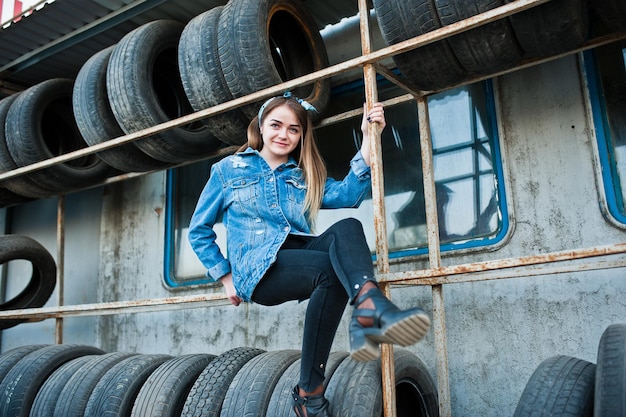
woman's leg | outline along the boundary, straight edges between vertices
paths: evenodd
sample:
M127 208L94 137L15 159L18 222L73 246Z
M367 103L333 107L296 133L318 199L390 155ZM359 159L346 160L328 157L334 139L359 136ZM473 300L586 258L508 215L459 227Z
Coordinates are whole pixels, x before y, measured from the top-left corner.
M278 252L277 260L256 288L252 296L254 302L264 305L276 305L287 301L309 299L305 320L302 348L301 367L299 386L305 392L312 393L320 389L324 380L325 369L334 337L347 302L347 296L344 288L337 278L327 252L308 249L284 249Z
M375 281L371 256L360 221L354 219L344 219L333 225L318 237L307 238L290 247L302 247L302 249L284 249L279 252L277 260L257 287L252 297L253 301L265 305L274 305L291 300L303 300L310 297L305 322L300 387L310 394L319 388L324 378L324 371L332 343L347 300L355 306L350 327L351 353L356 360L369 360L378 356L378 343L395 343L406 346L420 340L429 328L429 320L424 311L418 308L400 310L381 293Z
M328 252L333 269L345 289L352 305L362 291L364 286L373 287L376 281L374 273L371 254L360 222L352 217L337 222L320 235L309 242L304 248Z
M276 261L257 286L252 296L254 302L264 305L277 305L287 301L310 299L306 315L302 350L300 387L309 394L319 388L324 379L324 371L334 337L348 299L353 303L356 298L375 285L371 255L360 221L350 218L337 222L317 237L290 236L278 253ZM365 300L359 307L373 309L375 305L369 300ZM372 325L372 319L366 318L362 325Z
M375 281L370 253L361 224L357 219L345 219L336 223L318 237L307 244L306 248L328 251L333 268L344 287L354 308L350 325L350 349L352 358L363 361L373 359L379 356L379 343L388 343L406 346L413 344L423 338L430 325L430 320L424 311L418 307L400 311L380 290Z

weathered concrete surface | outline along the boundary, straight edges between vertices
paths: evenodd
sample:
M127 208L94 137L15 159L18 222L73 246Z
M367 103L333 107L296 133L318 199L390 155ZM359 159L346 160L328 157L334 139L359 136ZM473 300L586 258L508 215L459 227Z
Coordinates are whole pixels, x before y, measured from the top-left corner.
M452 410L454 416L511 416L525 384L539 362L555 354L566 354L595 362L598 339L605 327L626 318L624 269L450 285L444 288L447 324ZM514 224L507 241L497 250L445 255L444 265L521 256L625 241L626 233L607 222L602 216L594 174L590 127L586 125L583 97L574 56L502 77L498 82L500 95L496 105L502 119L501 142L507 170L507 197ZM164 243L165 173L159 173L71 196L68 200L66 266L67 303L126 300L220 291L214 288L169 291L162 283ZM306 304L293 302L273 309L250 304L236 308L230 306L159 313L150 313L67 320L65 342L93 344L109 351L179 354L201 352L217 354L237 346L252 346L269 350L299 348ZM56 204L51 200L26 204L15 211L14 233L24 233L34 237L55 253ZM52 343L54 323L50 321L24 325L2 332L2 349L29 343ZM430 287L411 287L393 290L392 297L401 306L421 305L431 311ZM425 341L411 348L436 376L434 338L431 331ZM347 350L347 310L333 350ZM392 271L409 270L427 266L423 259L406 264L392 264Z

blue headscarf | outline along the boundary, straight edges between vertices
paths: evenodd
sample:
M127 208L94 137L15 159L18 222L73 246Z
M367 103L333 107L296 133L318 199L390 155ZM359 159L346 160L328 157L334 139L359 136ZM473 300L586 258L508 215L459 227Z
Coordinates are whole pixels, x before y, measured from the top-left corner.
M316 108L308 102L293 95L290 91L286 91L282 97L295 99L306 111L313 111L317 112ZM263 103L263 104L259 110L258 115L258 119L259 127L261 124L262 116L266 106L277 97L272 97Z

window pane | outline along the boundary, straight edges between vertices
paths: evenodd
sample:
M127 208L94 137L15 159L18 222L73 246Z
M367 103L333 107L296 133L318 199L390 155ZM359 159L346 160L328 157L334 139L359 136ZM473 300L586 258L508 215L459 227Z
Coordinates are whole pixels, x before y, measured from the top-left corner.
M466 88L453 90L430 97L428 101L431 127L431 135L433 142L438 148L442 148L470 143L471 131L473 130L472 123L473 119L471 110L471 104L468 90Z
M473 170L474 157L472 148L464 147L463 149L457 150L450 150L446 152L434 152L434 162L435 178L439 181L444 181L465 175Z
M499 230L501 217L497 204L496 157L492 153L492 143L497 143L487 134L495 130L490 127L494 124L489 114L484 85L481 83L453 90L449 92L433 96L429 101L429 109L433 146L435 178L440 209L443 217L440 221L440 237L443 242L458 241L495 235Z

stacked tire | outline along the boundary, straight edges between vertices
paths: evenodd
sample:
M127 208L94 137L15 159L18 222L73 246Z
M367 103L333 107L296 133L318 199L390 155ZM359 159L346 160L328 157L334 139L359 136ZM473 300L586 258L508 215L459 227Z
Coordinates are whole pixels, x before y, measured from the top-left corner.
M21 291L11 298L0 303L0 311L42 307L49 299L56 285L56 264L50 253L38 242L26 236L18 235L1 235L0 240L0 265L7 269L9 261L24 260L31 263L31 275L26 284L20 284ZM0 330L13 327L25 321L18 319L0 320Z
M73 81L69 79L50 79L18 93L0 100L0 172L6 172L87 147L77 127L72 110L72 97ZM102 181L115 171L95 155L88 155L3 181L0 186L17 196L14 200L7 198L2 202L5 206L39 198L45 198L83 188Z
M512 68L526 60L553 55L572 50L581 45L588 38L587 0L554 0L502 19L497 20L450 37L395 56L394 61L401 73L414 88L427 91L443 89L482 76ZM386 44L392 45L452 24L509 3L514 0L497 0L491 1L469 0L373 0L380 29Z
M303 2L295 0L231 0L225 6L212 9L191 20L184 30L179 47L178 61L185 91L194 110L199 111L322 69L328 65L328 56L318 28ZM239 145L245 143L248 123L257 113L262 102L256 102L210 118L206 122L222 142ZM321 114L328 103L330 92L330 80L323 79L293 90L295 95L310 102Z
M621 32L626 31L626 4L620 0L589 0L592 13L595 18L595 24L593 28L594 35L600 36L616 32Z
M130 32L117 43L94 54L81 68L75 81L67 79L48 80L0 101L0 173L9 171L162 124L327 67L328 59L319 30L301 0L232 0L226 5L209 10L186 24L171 20L159 20L147 23ZM0 184L0 208L34 199L51 197L101 183L108 177L124 172L147 172L206 157L224 145L241 145L246 142L246 132L249 120L255 115L260 102L216 114L202 121L171 126L166 130L120 144L114 143L100 152L10 178ZM295 89L294 94L309 101L322 113L329 99L330 81L326 79Z
M30 416L83 416L96 417L107 416L168 417L219 416L256 417L262 415L277 417L291 417L290 392L298 380L300 352L291 350L268 352L258 349L244 347L232 349L219 355L193 354L174 357L168 355L124 353L106 353L94 347L75 345L35 345L15 348L0 355L0 413L3 417ZM382 392L379 360L366 363L352 361L345 352L333 352L328 360L326 391L334 415L349 417L379 417L382 413ZM405 350L397 349L395 365L398 415L438 416L437 399L434 383L419 358Z
M74 93L74 109L79 129L89 145L96 145L116 137L137 132L234 99L326 67L329 61L319 31L305 6L299 0L231 0L227 5L214 8L196 17L186 24L170 20L159 20L144 24L126 35L118 44L100 51L85 63L78 75ZM241 145L245 143L248 124L260 105L256 103L213 115L202 121L179 125L99 154L108 164L122 171L147 171L202 158L224 145ZM321 80L294 93L308 100L322 112L327 103L330 89L328 80Z
M525 387L513 417L622 417L626 416L626 324L614 324L607 327L603 333L598 346L597 365L588 361L565 355L557 355L544 360L533 373Z
M170 20L159 20L147 23L130 32L116 44L96 53L81 68L75 82L68 79L51 79L0 101L0 172L10 171L128 134L147 129L322 69L328 65L327 53L318 28L301 0L231 0L224 6L216 7L196 17L186 24ZM395 56L394 61L408 84L419 90L437 90L451 87L471 79L511 68L524 61L570 51L584 43L589 34L588 14L602 23L601 33L624 30L626 11L621 1L553 0L546 3ZM167 130L142 136L123 144L114 143L100 152L13 177L0 183L0 208L89 187L121 172L145 172L203 158L225 145L243 145L249 121L256 115L260 102L239 107L221 110L199 122L172 124ZM374 5L380 29L387 44L392 45L452 24L509 3L514 0L375 0ZM330 79L324 78L297 88L293 94L310 102L322 113L329 102Z

